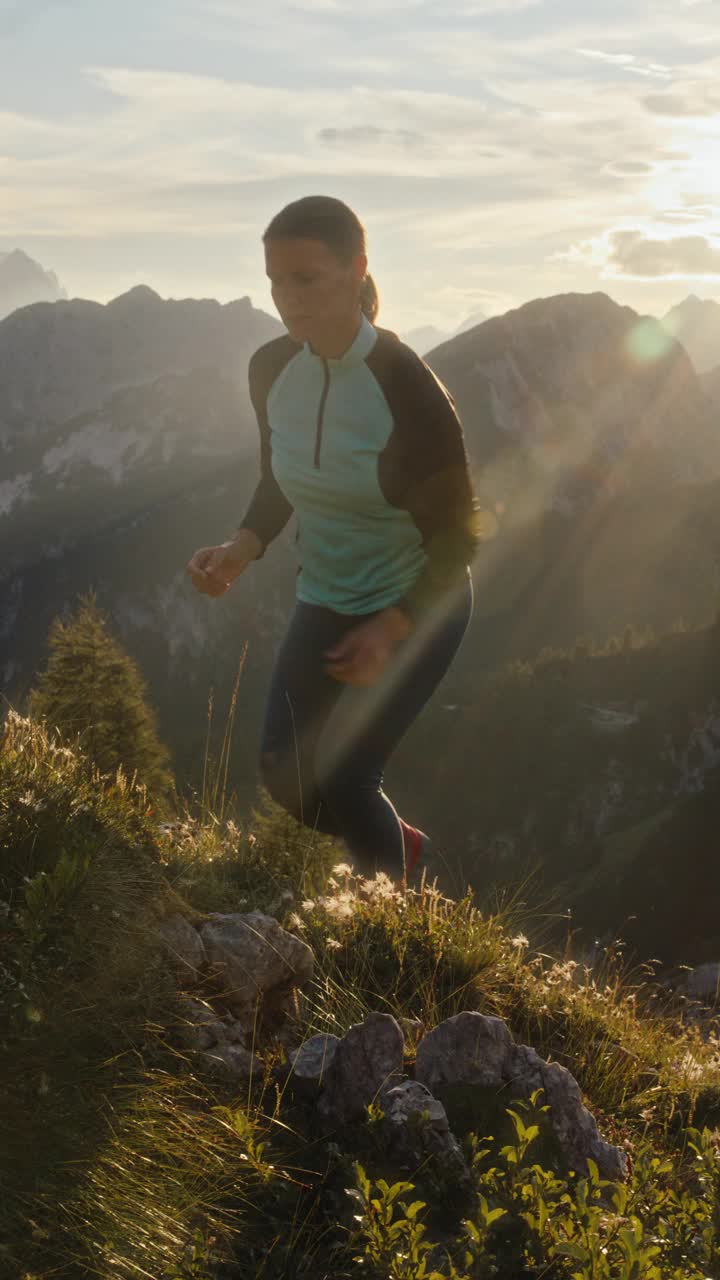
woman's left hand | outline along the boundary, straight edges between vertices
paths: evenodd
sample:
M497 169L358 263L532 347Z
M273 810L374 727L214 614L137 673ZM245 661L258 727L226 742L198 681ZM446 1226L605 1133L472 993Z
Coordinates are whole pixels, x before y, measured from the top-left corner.
M325 652L327 674L340 682L360 686L370 686L380 678L396 647L411 629L411 623L401 609L389 607L366 622L361 623L347 632L340 642Z

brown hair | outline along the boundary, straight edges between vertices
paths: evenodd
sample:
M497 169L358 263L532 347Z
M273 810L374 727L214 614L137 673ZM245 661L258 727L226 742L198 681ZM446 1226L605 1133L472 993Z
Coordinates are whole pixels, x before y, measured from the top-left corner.
M262 237L263 243L282 238L303 238L319 240L335 253L343 263L348 263L357 253L366 253L366 234L364 226L351 208L338 199L326 196L307 196L288 204L271 220ZM362 282L360 300L361 309L371 322L375 321L379 308L379 296L372 276L368 272Z

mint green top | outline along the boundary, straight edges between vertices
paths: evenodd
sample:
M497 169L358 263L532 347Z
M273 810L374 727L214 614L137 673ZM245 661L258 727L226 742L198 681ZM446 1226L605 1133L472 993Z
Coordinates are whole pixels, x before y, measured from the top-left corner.
M378 460L389 441L395 423L377 379L365 362L378 337L374 327L364 315L359 331L350 348L337 360L314 355L308 342L286 366L268 393L267 412L272 434L272 464L277 483L292 504L298 518L297 548L300 565L297 587L297 599L345 614L364 613L384 608L404 597L422 572L426 560L421 534L408 510L389 505L379 483Z
M249 369L250 394L258 419L261 442L261 478L242 524L256 533L265 549L295 512L298 523L297 549L300 563L296 592L301 601L350 615L362 615L396 604L413 617L466 577L476 544L474 517L475 502L461 427L451 396L425 363L390 331L376 328L364 314L354 341L341 358L324 358L285 335L266 344L253 354Z

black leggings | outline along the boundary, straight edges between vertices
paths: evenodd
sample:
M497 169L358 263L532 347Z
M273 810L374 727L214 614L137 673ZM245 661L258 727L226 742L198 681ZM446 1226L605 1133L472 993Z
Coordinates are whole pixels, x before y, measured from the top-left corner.
M305 825L344 839L357 870L369 875L379 868L397 876L403 869L403 836L397 812L382 789L384 765L447 671L468 627L474 605L470 575L464 583L445 595L397 648L380 680L369 688L340 684L324 671L324 651L336 644L349 629L372 616L344 616L322 607L298 601L279 651L271 681L261 745L261 769L263 781L273 798Z

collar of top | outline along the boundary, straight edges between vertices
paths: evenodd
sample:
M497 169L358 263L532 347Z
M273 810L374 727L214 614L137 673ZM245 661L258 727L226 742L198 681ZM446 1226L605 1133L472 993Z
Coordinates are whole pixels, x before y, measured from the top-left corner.
M327 358L317 356L307 341L303 344L305 353L318 358L323 358L331 368L346 368L362 363L373 347L377 337L377 333L375 328L364 313L362 313L360 327L356 336L349 348L338 358Z

